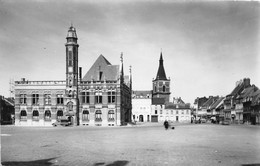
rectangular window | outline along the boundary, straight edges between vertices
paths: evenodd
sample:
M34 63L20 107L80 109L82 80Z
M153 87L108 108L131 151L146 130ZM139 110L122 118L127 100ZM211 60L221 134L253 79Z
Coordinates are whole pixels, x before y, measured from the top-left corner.
M155 110L155 114L157 114L157 110Z
M34 105L38 105L39 103L39 94L32 94L32 104Z
M69 51L68 60L68 66L72 66L73 64L73 60L72 51Z
M95 95L95 103L100 104L102 103L102 93L98 92L96 92Z
M27 102L27 95L25 94L21 94L20 97L20 104L26 104Z
M178 114L178 110L176 110L176 114Z
M85 103L90 103L90 96L89 92L82 92L82 102Z
M108 93L108 103L115 103L115 97L116 99L115 92L111 91L110 91Z
M63 94L57 94L57 104L63 104L64 102Z
M160 114L162 114L162 110L160 110Z
M173 114L173 110L171 110L171 114Z
M51 103L51 94L45 94L44 97L44 104L46 105L50 105Z

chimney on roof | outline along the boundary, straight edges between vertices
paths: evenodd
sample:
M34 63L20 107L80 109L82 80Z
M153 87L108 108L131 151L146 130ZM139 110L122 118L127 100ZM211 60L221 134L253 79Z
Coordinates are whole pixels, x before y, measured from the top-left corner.
M250 79L248 78L244 78L243 81L245 89L246 88L250 86Z

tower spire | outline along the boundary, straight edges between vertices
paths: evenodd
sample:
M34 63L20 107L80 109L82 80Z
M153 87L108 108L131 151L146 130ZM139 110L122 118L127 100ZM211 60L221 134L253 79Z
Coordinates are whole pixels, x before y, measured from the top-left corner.
M159 66L156 78L156 80L167 80L167 78L165 72L163 62L163 60L162 51L160 55Z
M132 91L132 66L130 64L129 68L130 76L130 90ZM131 93L132 93L133 92L131 92Z
M122 84L124 81L124 77L123 64L123 52L121 52L120 58L121 64L120 62L121 66L120 71L121 69L120 73L120 77Z

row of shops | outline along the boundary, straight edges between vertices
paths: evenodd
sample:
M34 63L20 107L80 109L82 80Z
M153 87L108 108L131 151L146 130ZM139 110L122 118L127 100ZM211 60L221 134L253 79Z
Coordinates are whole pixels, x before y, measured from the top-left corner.
M224 97L214 96L209 96L208 98L204 97L195 99L195 107L194 116L196 117L208 119L214 119L218 122L222 123L223 122L237 124L251 124L253 125L260 124L260 92L259 88L254 85L250 84L250 78L246 78L237 82L235 87L231 93Z

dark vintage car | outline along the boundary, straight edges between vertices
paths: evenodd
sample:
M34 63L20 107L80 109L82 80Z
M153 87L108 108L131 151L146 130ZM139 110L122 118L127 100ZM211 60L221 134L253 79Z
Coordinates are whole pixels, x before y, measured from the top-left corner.
M67 119L62 119L52 124L54 127L59 126L57 125L64 126L70 126L71 124L71 122Z

